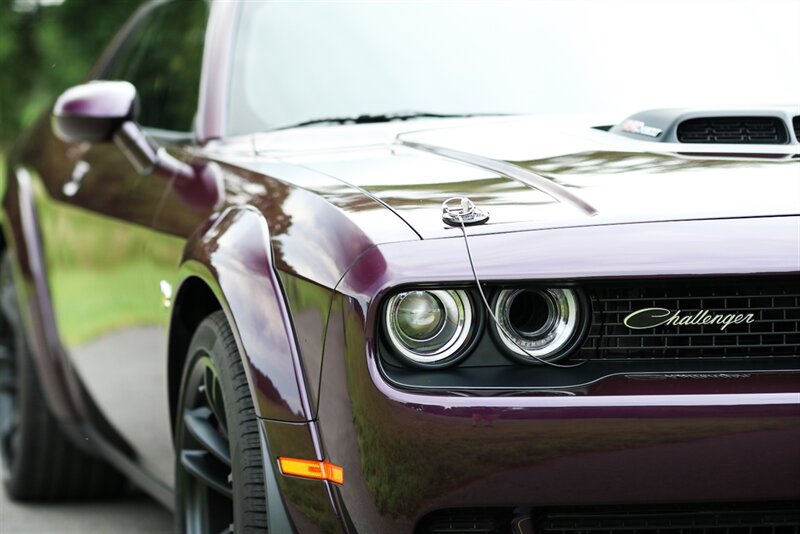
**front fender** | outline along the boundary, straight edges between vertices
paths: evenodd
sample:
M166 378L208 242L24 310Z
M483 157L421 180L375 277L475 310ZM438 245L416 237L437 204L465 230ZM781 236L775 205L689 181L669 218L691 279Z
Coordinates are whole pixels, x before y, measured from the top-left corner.
M180 274L182 283L175 298L179 299L186 280L193 277L199 278L211 289L224 311L233 331L249 382L257 416L271 420L289 422L304 422L313 419L306 379L298 351L291 319L279 281L273 266L268 227L263 217L257 210L244 207L226 210L205 233L193 236L186 246Z

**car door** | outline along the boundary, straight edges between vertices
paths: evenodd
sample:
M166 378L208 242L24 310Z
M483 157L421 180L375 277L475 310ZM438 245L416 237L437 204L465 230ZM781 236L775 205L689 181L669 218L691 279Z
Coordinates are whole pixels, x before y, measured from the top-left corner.
M167 395L164 328L169 313L163 302L162 281L170 278L176 266L168 261L151 228L160 201L168 193L170 181L158 176L139 174L114 143L84 144L63 145L55 171L43 174L35 199L41 224L51 295L60 338L85 393L88 411L108 438L166 486L172 486L173 455ZM175 0L151 4L129 25L95 78L131 81L139 93L139 122L153 145L162 147L191 144L192 122L197 109L201 59L208 9L206 0Z

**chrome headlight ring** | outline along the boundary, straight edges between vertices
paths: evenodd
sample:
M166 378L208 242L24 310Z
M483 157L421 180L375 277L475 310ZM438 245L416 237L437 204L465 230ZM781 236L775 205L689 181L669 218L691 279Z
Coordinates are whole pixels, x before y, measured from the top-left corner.
M510 356L519 361L529 364L555 361L566 355L581 331L583 320L580 300L575 290L563 288L524 288L520 289L505 289L498 292L493 303L493 312L499 324L492 324L497 338L508 351Z
M384 327L389 341L396 354L411 365L427 368L443 367L452 364L466 354L466 348L475 333L476 314L471 300L467 292L462 290L425 290L421 289L396 294L389 298L385 307L384 320Z

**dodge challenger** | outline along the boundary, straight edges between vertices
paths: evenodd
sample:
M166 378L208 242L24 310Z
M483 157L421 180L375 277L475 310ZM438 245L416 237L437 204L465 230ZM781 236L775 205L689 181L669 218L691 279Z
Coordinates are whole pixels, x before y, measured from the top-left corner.
M546 533L800 533L800 129L798 3L779 4L782 17L757 4L630 2L223 2L160 0L141 7L103 53L85 83L66 89L7 155L0 224L0 445L3 483L10 498L31 501L110 497L139 487L175 512L175 532Z

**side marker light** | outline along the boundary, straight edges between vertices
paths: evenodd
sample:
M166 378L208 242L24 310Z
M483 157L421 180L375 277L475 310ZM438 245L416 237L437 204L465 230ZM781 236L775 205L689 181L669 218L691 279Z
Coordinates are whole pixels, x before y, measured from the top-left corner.
M341 485L344 483L343 467L331 463L327 461L296 459L298 458L278 457L281 474L305 478L321 480L326 480Z

